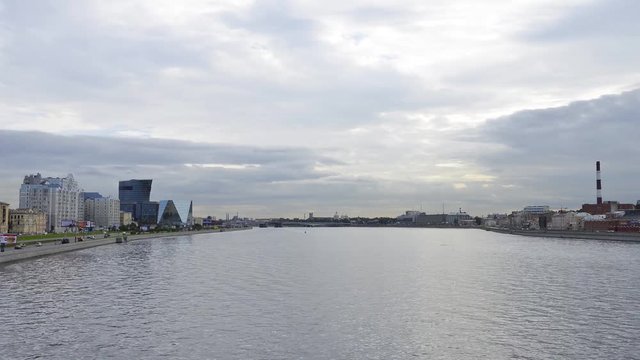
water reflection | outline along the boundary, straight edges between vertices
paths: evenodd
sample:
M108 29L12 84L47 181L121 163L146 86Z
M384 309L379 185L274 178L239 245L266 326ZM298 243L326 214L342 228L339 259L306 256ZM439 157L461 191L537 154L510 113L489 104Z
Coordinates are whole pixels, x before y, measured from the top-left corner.
M404 359L411 357L435 359L556 358L632 358L639 353L640 317L637 310L640 304L640 245L634 244L526 238L468 230L383 229L342 229L258 229L254 231L146 240L89 249L1 267L3 301L11 305L0 325L4 333L16 334L15 340L5 341L2 354L12 358L185 358L190 359L213 358Z

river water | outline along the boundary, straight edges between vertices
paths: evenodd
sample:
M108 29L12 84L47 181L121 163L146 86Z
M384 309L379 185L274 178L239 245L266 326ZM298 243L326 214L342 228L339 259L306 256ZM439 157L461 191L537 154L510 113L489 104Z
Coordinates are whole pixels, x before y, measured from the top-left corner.
M0 359L90 359L441 359L640 359L640 244L611 242L520 237L477 230L368 228L271 228L236 232L134 241L51 256L0 267L0 297L3 307L0 323Z

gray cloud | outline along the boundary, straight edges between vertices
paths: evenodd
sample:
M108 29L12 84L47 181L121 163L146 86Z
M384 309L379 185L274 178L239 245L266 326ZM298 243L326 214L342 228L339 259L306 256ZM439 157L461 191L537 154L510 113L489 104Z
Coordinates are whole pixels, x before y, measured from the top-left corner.
M273 1L246 3L132 1L125 3L83 1L0 1L0 135L10 154L0 170L6 181L0 185L0 200L15 202L23 175L37 171L54 177L74 173L85 189L115 194L118 179L154 177L154 198L193 198L200 212L218 214L237 209L250 216L345 212L355 215L389 215L422 205L431 211L462 208L477 212L514 209L533 203L572 207L591 198L593 160L603 160L606 198L632 201L635 196L626 181L638 174L627 162L636 155L631 135L638 108L637 91L581 102L574 102L639 87L637 37L640 29L631 15L638 6L628 1L588 2L579 5L490 3L471 8L468 1L433 3L382 1L373 6L364 3ZM184 164L233 164L235 168L188 166Z
M500 144L500 151L481 154L474 160L497 175L503 184L516 184L521 195L528 194L529 200L538 199L557 207L563 206L574 207L586 202L592 202L595 195L594 185L595 181L594 162L599 159L602 163L606 199L635 203L640 197L633 180L640 175L640 171L633 160L640 157L640 150L634 145L637 141L636 130L640 116L640 89L617 95L605 96L594 100L575 102L563 107L538 110L521 111L512 115L489 121L474 134L462 136L465 140L486 144ZM509 191L508 196L514 196Z
M632 0L600 0L578 7L560 17L553 25L525 32L525 37L531 40L556 42L574 39L595 38L606 38L614 35L619 41L626 37L633 38L640 30L640 24L637 20L637 15L640 11L640 4Z

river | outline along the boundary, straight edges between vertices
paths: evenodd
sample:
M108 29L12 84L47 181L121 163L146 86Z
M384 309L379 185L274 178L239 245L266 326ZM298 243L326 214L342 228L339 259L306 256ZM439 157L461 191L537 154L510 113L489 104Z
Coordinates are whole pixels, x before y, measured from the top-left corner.
M271 228L225 233L142 240L88 249L0 266L0 297L3 307L0 323L0 359L65 359L76 358L117 359L578 359L638 359L640 355L640 243L630 243L522 237L479 230L368 228Z

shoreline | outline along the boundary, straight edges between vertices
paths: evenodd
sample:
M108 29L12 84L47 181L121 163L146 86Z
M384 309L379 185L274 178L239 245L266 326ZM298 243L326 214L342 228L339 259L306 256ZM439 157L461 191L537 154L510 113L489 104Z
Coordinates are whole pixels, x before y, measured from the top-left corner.
M585 240L610 241L640 243L640 233L607 232L574 231L550 230L516 230L503 228L483 227L484 230L498 233L534 237L568 239Z
M79 242L64 244L49 244L38 247L31 245L23 249L16 250L12 248L6 248L4 253L0 253L0 267L17 262L53 255L61 253L75 251L100 246L115 244L118 236L110 236L112 237L87 240ZM128 241L135 241L139 240L203 234L218 233L252 229L250 228L235 228L231 229L204 230L200 231L188 231L164 233L140 234L127 236Z

